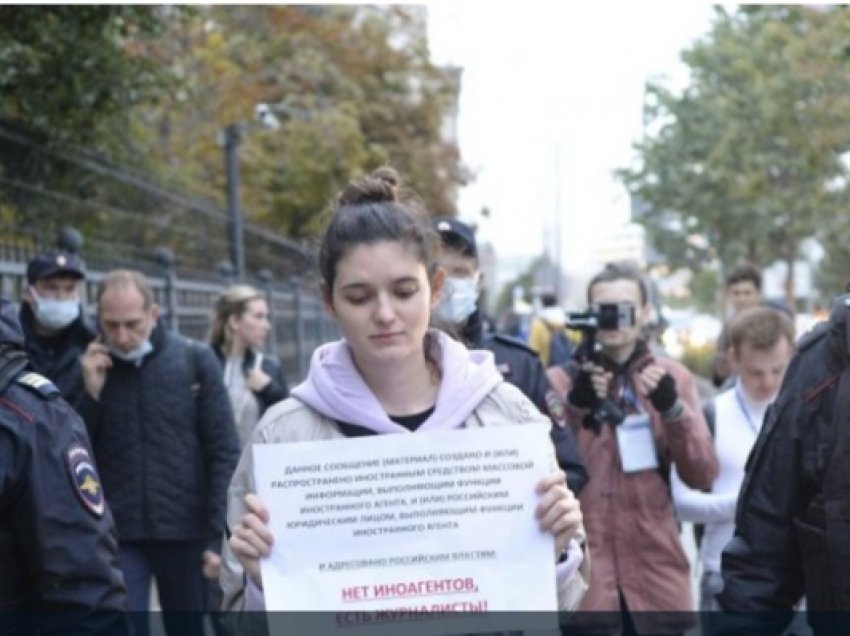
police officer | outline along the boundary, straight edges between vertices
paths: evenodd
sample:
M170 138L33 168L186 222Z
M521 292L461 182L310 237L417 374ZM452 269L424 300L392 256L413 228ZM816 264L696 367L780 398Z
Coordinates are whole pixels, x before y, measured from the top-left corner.
M23 290L20 314L20 322L23 329L25 346L35 371L51 380L60 390L64 398L74 405L84 390L81 370L77 361L95 335L94 330L85 318L80 301L80 288L85 276L84 264L77 253L67 249L59 248L41 253L29 262L26 271L28 286Z
M117 541L112 517L106 504L83 423L62 398L54 384L31 370L23 345L23 338L11 302L0 298L0 634L129 634L123 577L118 565Z
M518 387L538 408L552 420L551 436L561 468L566 471L569 488L577 495L587 481L588 476L572 431L567 424L564 404L551 389L543 366L536 353L523 343L508 336L485 332L477 301L482 282L474 233L467 225L453 218L434 219L434 225L441 237L442 248L438 263L447 273L443 298L434 315L455 329L459 337L469 348L489 350L494 354L496 365L505 380Z
M767 415L748 462L748 469L739 495L735 534L722 553L723 590L717 599L728 614L723 634L779 634L792 617L792 610L805 595L809 622L817 633L850 634L850 493L850 293L836 300L828 321L820 324L798 341L798 351L786 373L782 387Z

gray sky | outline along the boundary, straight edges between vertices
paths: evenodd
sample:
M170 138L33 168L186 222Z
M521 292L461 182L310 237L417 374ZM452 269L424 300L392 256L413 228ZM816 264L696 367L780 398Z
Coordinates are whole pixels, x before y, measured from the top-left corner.
M459 124L461 151L465 162L479 173L476 183L461 191L461 218L480 222L480 237L493 242L500 255L538 255L544 248L544 233L552 234L558 196L564 227L562 238L564 265L575 272L595 265L589 262L602 234L628 221L628 196L610 174L633 161L632 142L640 137L643 90L646 79L657 76L668 77L671 86L682 87L688 76L678 54L710 29L712 10L708 3L613 2L597 3L538 2L486 3L429 1L429 36L433 59L438 63L451 63L464 67ZM490 220L477 216L483 205L492 211Z

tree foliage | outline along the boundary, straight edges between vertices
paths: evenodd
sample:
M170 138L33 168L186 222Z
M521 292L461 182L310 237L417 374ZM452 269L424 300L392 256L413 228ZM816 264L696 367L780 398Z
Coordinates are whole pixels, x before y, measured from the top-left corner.
M527 269L508 282L504 283L496 299L495 306L495 310L498 315L510 309L513 305L514 297L514 290L520 287L523 291L523 299L530 298L531 293L540 272L551 268L552 264L547 253L534 259L529 265Z
M226 176L220 134L231 123L240 126L241 207L248 218L297 239L315 236L330 197L351 178L387 162L396 166L434 214L452 214L461 168L457 147L440 130L458 95L458 74L430 63L422 14L408 6L200 5L191 7L112 5L78 6L0 6L0 126L36 143L0 143L1 187L6 202L1 213L19 228L41 224L56 211L91 235L106 227L114 242L166 244L176 250L187 250L189 241L209 258L218 258L225 246L224 216ZM275 107L281 129L265 130L254 122L255 105L263 101ZM192 193L206 217L174 197L151 195L158 188ZM58 159L34 147L41 144L48 148L71 149L72 159ZM137 178L154 184L154 189L134 188L130 183ZM91 161L107 164L103 171L88 170Z
M0 7L0 110L3 120L15 123L52 140L89 145L105 141L119 129L115 124L125 122L129 110L138 105L157 100L175 86L163 69L159 59L145 50L146 43L162 35L168 25L179 21L186 12L181 9L119 5L66 6L56 5L7 6Z
M828 298L843 293L850 280L850 218L845 216L834 219L821 241L825 254L816 275L816 284L821 291L823 297Z
M0 144L0 175L5 239L35 237L36 243L54 235L61 225L74 224L92 238L99 228L110 227L116 240L125 235L137 241L146 234L154 204L138 203L140 194L87 168L88 162L104 156L120 156L128 147L129 124L133 110L157 103L180 90L180 82L151 44L192 16L192 9L169 7L143 7L124 5L101 5L85 6L0 6L0 124L3 134ZM117 202L126 207L136 203L139 208L136 216L111 207ZM153 169L144 159L133 164Z
M799 257L801 241L808 237L829 238L836 218L847 214L848 167L841 158L850 148L850 12L840 8L816 10L802 6L745 7L730 15L718 9L711 32L681 56L691 72L690 84L678 95L656 81L646 85L645 138L637 144L638 166L618 172L631 193L645 203L648 210L641 220L652 242L673 267L683 266L697 271L716 258L724 268L743 258L766 266L777 259L791 265ZM788 276L785 293L790 301L794 298L793 275Z
M181 76L187 77L187 93L160 107L139 113L143 128L159 131L147 148L183 176L188 187L205 187L216 199L226 190L222 154L216 138L225 126L241 121L245 135L239 149L243 207L249 216L296 238L315 235L330 196L354 176L388 162L396 166L434 214L452 214L460 167L457 146L441 137L441 126L458 93L454 73L434 66L429 60L424 24L405 8L337 6L214 6L204 11L193 27L168 43ZM258 102L271 104L281 122L280 130L266 130L251 123Z

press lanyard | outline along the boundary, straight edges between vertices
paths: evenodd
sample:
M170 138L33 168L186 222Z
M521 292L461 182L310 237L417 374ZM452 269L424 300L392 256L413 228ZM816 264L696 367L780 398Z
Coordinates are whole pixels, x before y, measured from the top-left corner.
M736 399L740 409L753 433L757 436L759 432L758 428L753 421L752 417L748 409L744 400L741 395L738 387L735 387L734 391Z
M624 373L617 379L620 384L619 397L621 405L626 407L630 407L639 413L644 411L636 394L629 381L627 373Z

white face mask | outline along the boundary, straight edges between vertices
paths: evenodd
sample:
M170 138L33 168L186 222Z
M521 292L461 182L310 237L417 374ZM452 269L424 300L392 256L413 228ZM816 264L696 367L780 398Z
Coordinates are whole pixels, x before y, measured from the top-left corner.
M455 325L463 322L476 310L478 293L476 278L465 278L447 277L445 282L443 298L434 313L439 318Z
M109 348L111 355L121 360L139 365L145 356L152 352L153 348L150 340L147 339L134 349L128 352L125 352L115 347L110 346Z
M30 292L35 302L34 314L39 324L48 329L55 330L61 330L68 326L76 320L79 315L80 310L78 298L63 300L39 297L34 289L30 287Z

